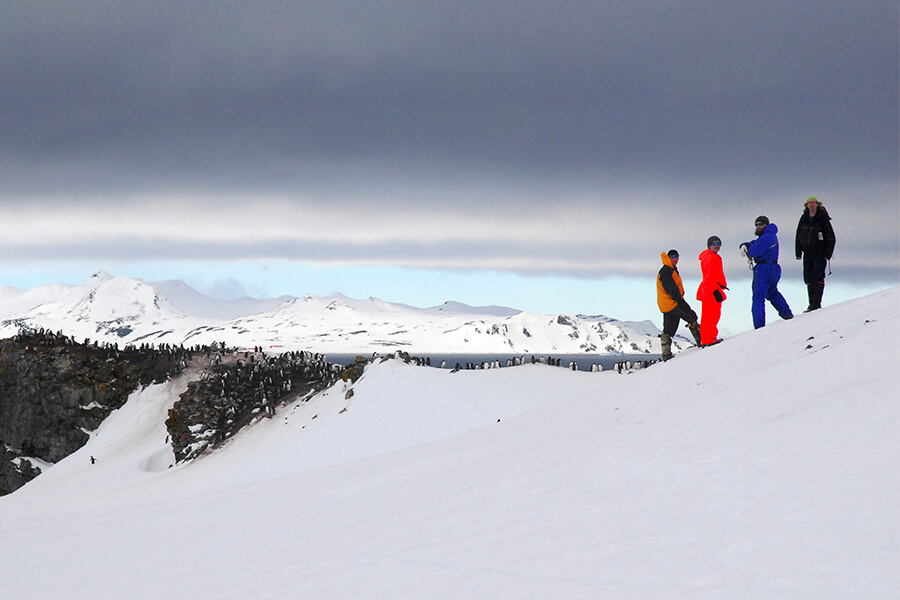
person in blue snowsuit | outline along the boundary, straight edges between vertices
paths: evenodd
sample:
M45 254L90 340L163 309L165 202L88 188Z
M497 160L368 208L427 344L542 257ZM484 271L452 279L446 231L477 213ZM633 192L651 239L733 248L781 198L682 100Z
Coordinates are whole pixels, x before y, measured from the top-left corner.
M752 313L754 328L758 329L765 326L765 302L769 301L782 319L793 319L793 314L786 300L777 288L781 275L781 267L778 263L779 249L777 236L778 228L774 223L770 223L765 215L757 217L755 223L757 239L752 241L741 244L741 252L754 260L752 288Z

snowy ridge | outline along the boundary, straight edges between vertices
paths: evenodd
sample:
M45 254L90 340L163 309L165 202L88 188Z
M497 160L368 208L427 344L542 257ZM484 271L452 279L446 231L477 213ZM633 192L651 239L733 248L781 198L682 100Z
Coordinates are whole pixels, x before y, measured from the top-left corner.
M238 317L270 310L289 299L287 296L266 300L259 300L247 297L229 300L213 299L195 290L184 282L177 280L168 280L150 284L162 295L166 297L177 310L186 315L217 320L230 320Z
M471 307L455 302L422 309L375 299L357 300L337 294L324 298L312 295L262 300L247 298L225 301L209 299L180 281L149 283L99 272L80 286L48 286L25 292L9 289L0 294L0 336L14 335L20 327L42 328L84 339L120 344L141 343L189 345L223 342L232 347L261 347L285 350L311 350L324 353L365 353L401 350L418 353L544 353L567 354L596 353L649 353L658 350L658 329L650 323L626 323L604 317L554 316L532 314L502 307Z
M243 598L568 598L888 599L900 596L900 416L896 392L900 384L893 341L900 332L900 287L738 335L715 347L690 350L672 361L630 374L575 372L538 365L454 373L389 361L372 365L355 384L341 383L303 404L290 405L242 432L220 450L197 461L172 467L162 419L185 382L175 381L138 392L103 424L86 446L0 502L0 578L9 597L36 599L69 597L150 599L190 593L224 600Z

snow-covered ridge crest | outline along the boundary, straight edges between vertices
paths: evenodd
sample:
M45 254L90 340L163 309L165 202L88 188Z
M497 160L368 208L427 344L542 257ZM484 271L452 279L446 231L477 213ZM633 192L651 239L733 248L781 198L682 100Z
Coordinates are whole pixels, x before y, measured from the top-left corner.
M77 339L122 344L141 343L189 345L223 342L229 346L270 348L282 350L312 350L325 353L366 353L399 350L420 353L551 353L558 354L651 353L658 331L652 323L627 323L601 316L541 315L498 306L474 307L451 301L435 307L419 308L372 298L358 300L339 294L323 297L312 295L261 300L246 298L225 301L208 298L181 281L149 283L100 271L80 285L50 285L27 291L7 289L0 296L0 337L12 336L22 327L60 331Z

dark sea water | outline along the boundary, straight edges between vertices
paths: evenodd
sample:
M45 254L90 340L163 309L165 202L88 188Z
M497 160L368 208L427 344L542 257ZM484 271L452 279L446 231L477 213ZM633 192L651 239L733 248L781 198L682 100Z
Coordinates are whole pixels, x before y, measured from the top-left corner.
M572 362L576 363L579 371L591 371L594 365L601 365L605 371L612 369L616 363L626 361L635 362L652 361L660 358L660 354L525 354L446 354L438 353L417 355L411 352L410 355L429 361L431 367L440 368L443 362L446 370L454 369L458 363L464 370L470 364L481 365L485 363L492 363L499 362L500 366L505 368L509 360L518 359L525 363L532 363L532 356L536 362L544 362L549 364L551 359L558 362L561 367L568 368ZM352 363L359 354L329 354L325 356L329 362L345 365Z

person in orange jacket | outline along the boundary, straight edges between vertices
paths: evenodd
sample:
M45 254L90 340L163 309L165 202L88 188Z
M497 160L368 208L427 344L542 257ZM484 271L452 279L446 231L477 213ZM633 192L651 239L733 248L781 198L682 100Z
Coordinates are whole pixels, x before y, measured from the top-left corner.
M663 315L663 329L660 336L661 340L662 360L666 361L673 357L671 350L672 338L676 333L680 320L685 320L698 346L701 344L698 317L683 297L684 291L683 284L677 269L679 253L673 249L666 253L661 254L663 265L658 274L657 280L658 306Z
M720 319L722 302L727 298L723 290L728 290L726 279L724 274L722 258L718 254L721 248L721 239L717 236L711 236L707 241L707 248L698 257L701 266L702 280L697 290L696 299L701 302L700 334L702 347L722 342L718 337L718 323Z

